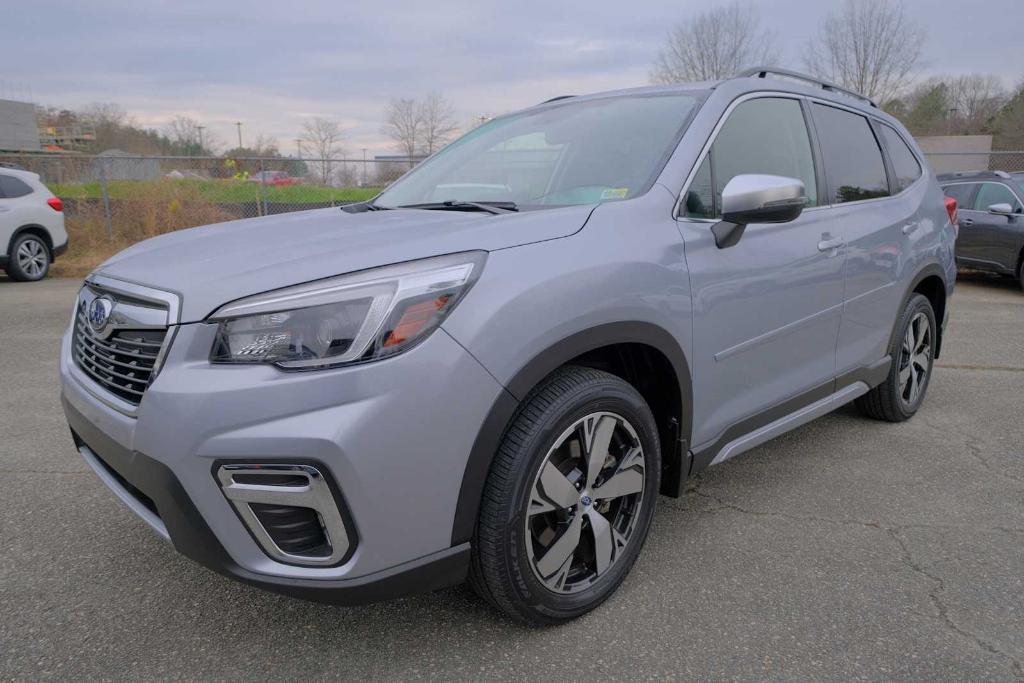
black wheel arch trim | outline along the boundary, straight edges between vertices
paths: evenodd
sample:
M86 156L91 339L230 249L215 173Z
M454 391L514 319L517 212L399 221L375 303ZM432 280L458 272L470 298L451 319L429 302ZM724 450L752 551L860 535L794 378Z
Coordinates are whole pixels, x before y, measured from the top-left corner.
M919 285L926 279L933 276L938 277L943 284L944 313L941 317L939 311L934 311L938 328L937 332L935 356L936 360L940 356L945 325L949 308L949 286L947 274L938 263L933 262L926 265L917 272L904 292L900 308L897 312L896 319L893 324L892 336L897 334L896 325L899 321L899 315ZM891 345L893 337L889 337Z
M19 227L12 234L5 251L6 255L10 256L15 242L20 236L26 232L41 232L52 262L56 255L52 237L49 231L44 226L37 224L27 224Z
M656 324L639 321L623 321L596 326L573 334L553 344L535 356L516 372L493 404L477 434L464 471L452 529L452 545L464 543L472 538L487 476L505 431L521 402L537 384L561 366L590 351L617 344L643 344L656 349L666 357L674 369L680 392L681 413L679 417L677 457L672 474L680 481L667 483L668 491L679 491L690 470L688 445L692 435L692 383L689 364L683 351L672 334ZM665 453L662 457L669 458L673 455Z

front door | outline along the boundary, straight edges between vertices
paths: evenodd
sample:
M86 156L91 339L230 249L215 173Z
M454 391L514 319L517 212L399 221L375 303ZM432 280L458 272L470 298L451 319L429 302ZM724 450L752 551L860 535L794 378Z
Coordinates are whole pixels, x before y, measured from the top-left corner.
M826 390L835 373L837 340L842 306L844 253L838 228L827 220L828 211L814 209L819 203L817 175L801 99L770 96L741 101L728 115L686 192L678 224L684 240L693 298L694 318L694 444L698 449L722 437L729 427L815 389ZM719 214L722 189L733 176L750 173L795 177L804 182L809 207L799 219L787 224L750 224L736 246L718 249L710 229Z
M957 247L958 255L964 259L970 259L970 265L993 270L1015 272L1024 230L1024 212L1020 199L1004 184L985 181L979 188L972 205L960 213L960 230ZM992 213L988 209L995 204L1008 204L1015 214L1009 216Z

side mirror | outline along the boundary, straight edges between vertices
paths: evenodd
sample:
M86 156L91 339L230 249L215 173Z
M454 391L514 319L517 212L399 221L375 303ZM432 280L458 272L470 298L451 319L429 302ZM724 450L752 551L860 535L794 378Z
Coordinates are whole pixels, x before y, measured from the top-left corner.
M1013 216L1013 207L1008 203L998 203L989 206L987 210L990 214L1009 216Z
M798 179L772 175L742 174L731 179L723 189L722 198L722 220L711 227L717 246L722 249L734 246L740 239L748 223L783 223L792 221L799 217L806 203L804 183Z

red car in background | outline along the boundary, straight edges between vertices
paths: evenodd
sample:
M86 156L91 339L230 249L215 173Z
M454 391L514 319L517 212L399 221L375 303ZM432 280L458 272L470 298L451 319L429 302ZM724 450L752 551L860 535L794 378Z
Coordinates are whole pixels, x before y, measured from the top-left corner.
M286 171L260 171L250 175L248 180L266 185L281 186L295 185L300 183L300 179L289 175Z

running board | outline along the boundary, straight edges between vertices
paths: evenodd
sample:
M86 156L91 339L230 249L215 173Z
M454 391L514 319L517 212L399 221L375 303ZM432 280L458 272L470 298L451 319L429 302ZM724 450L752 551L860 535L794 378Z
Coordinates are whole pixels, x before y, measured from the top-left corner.
M716 465L764 443L793 429L809 422L836 409L869 391L870 387L864 381L857 381L832 394L727 443L719 452L709 465Z

